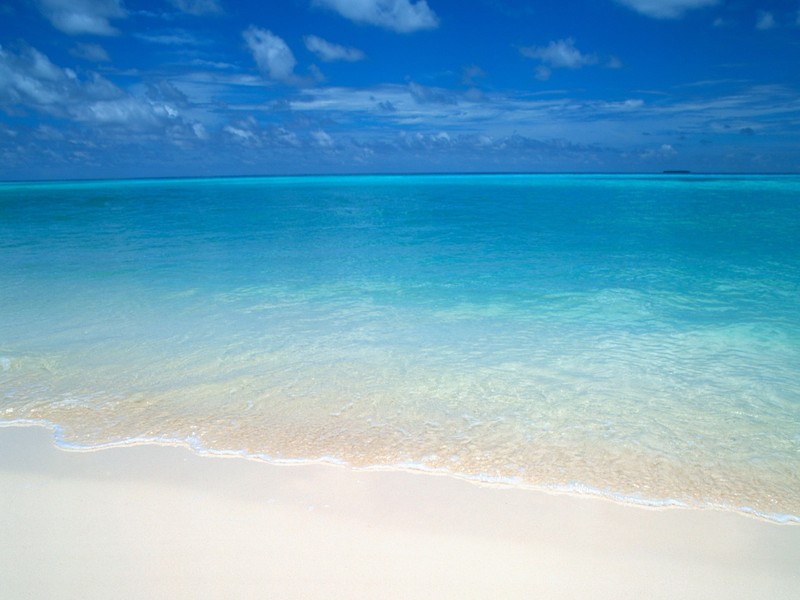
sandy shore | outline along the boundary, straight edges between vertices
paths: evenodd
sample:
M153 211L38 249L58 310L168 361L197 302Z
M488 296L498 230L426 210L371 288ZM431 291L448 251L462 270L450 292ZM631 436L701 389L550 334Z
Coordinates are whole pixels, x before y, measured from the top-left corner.
M181 448L142 446L81 453L57 450L47 429L0 427L0 576L3 598L680 598L796 598L800 585L800 526L769 523L737 514L709 510L649 509L619 505L605 500L481 486L444 477L400 472L361 472L325 465L274 466L240 459L203 458Z

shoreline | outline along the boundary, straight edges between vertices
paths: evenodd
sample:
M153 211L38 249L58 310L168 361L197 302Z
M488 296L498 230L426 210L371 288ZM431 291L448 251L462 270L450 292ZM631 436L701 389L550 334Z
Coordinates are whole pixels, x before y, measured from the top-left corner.
M789 513L766 513L747 506L735 506L674 498L649 498L637 496L629 496L577 482L568 485L536 485L510 479L468 474L445 470L439 470L416 464L357 466L337 457L301 458L277 458L260 454L252 454L239 450L214 450L194 443L190 440L166 438L136 438L93 445L83 445L66 440L62 435L62 425L46 420L24 420L14 421L0 421L0 432L5 428L41 428L49 433L54 447L65 452L88 453L112 449L151 446L182 449L202 458L235 458L278 467L295 466L324 466L342 468L358 472L406 473L427 476L443 477L479 486L505 488L552 495L582 498L594 498L619 505L658 510L666 509L709 510L735 514L771 523L787 525L800 524L800 516Z
M313 598L386 597L461 598L468 597L721 598L791 598L800 586L800 528L723 510L646 508L599 498L468 482L454 478L397 470L357 470L325 464L278 465L255 460L214 460L185 448L146 444L70 453L54 446L52 430L30 426L0 427L0 529L5 543L0 546L0 575L9 598L38 597L91 598L109 597L250 597Z

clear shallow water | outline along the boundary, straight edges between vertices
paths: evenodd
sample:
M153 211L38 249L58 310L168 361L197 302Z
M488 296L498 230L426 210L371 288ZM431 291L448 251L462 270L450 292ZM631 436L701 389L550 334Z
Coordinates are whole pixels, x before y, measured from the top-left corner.
M336 459L360 466L411 466L524 485L594 491L635 501L719 505L773 515L800 515L800 177L502 176L498 175L171 180L0 185L0 420L53 422L67 445L96 446L143 439L184 441L200 449L297 460Z

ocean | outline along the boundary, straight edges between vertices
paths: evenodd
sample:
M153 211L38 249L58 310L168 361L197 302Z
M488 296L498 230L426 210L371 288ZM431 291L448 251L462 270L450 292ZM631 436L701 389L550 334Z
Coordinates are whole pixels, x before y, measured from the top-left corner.
M276 462L330 461L365 468L419 469L491 483L597 495L640 504L725 508L783 521L800 521L800 177L704 175L409 175L0 183L0 425L43 424L52 428L59 445L80 450L136 443L186 444L199 452L240 455Z

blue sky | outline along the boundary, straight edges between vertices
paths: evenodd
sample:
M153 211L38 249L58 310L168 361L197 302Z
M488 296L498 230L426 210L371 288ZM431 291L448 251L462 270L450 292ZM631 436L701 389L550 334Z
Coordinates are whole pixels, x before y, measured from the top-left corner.
M0 179L386 172L495 171L660 171L666 169L725 172L800 172L800 0L321 0L1 0L0 5Z

